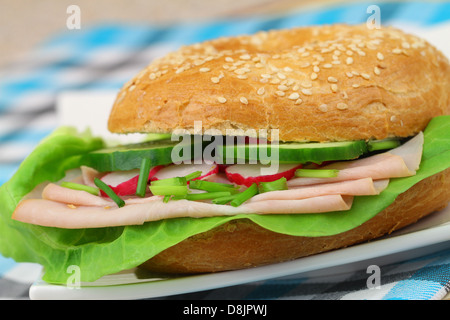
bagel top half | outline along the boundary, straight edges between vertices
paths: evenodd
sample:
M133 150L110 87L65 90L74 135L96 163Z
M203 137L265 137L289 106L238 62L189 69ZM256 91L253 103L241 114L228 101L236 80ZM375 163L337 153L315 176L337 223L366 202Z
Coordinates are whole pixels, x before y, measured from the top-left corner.
M279 141L334 141L411 136L424 129L431 118L450 112L450 67L447 58L424 40L393 28L369 29L365 26L334 25L262 32L249 36L227 37L183 47L151 63L121 89L113 106L108 123L109 131L117 133L170 133L177 129L193 130L194 121L201 121L203 130L217 129L225 135L227 129L266 130L278 129Z

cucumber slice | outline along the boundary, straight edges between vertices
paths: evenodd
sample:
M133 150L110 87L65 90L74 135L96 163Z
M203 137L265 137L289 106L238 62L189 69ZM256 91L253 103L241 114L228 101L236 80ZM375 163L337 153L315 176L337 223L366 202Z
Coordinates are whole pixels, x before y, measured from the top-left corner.
M93 168L101 172L112 171L130 170L140 168L143 157L150 159L150 167L169 164L173 163L171 155L173 148L181 142L166 139L166 140L147 141L142 143L131 144L98 150L87 154L83 156L82 160L85 165ZM183 149L180 150L180 160L187 160L191 159L193 152L193 143L191 146L191 154L183 155Z
M278 146L278 161L281 163L305 163L309 162L320 163L324 161L341 160L348 160L357 158L368 151L366 142L363 140L355 141L332 142L322 143L280 143ZM225 146L218 152L222 152L221 157L225 163L229 164L234 161L234 163L241 163L245 160L245 163L254 163L257 161L267 161L271 160L275 161L276 159L271 152L277 152L277 149L269 145L265 145L247 144L249 145Z

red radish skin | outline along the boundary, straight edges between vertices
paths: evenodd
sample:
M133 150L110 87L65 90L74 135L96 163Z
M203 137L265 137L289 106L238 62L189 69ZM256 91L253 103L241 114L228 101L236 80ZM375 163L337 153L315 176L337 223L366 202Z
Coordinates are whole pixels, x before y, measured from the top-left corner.
M254 183L267 182L274 181L284 177L288 180L294 177L296 170L303 166L300 164L280 164L278 172L272 175L259 175L255 174L260 166L255 164L239 164L227 167L225 171L227 176L228 180L239 185L244 185L248 187Z
M111 189L119 196L135 195L139 177L139 173L131 178L115 185L113 184L108 184ZM165 166L161 165L159 166L152 167L149 173L148 181L152 179L156 173ZM116 178L111 175L120 175L120 172L113 172L104 176L101 180L104 180L104 182L111 182ZM102 197L107 195L101 190Z

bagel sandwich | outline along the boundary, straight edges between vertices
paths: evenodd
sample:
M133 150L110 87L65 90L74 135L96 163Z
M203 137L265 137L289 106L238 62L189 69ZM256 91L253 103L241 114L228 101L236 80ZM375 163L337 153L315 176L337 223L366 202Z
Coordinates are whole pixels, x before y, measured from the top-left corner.
M110 146L101 139L63 127L43 141L24 162L12 179L0 188L2 204L0 248L2 253L17 260L37 262L45 265L45 281L63 283L68 279L67 266L79 265L82 281L93 281L104 275L139 266L155 272L193 274L241 269L286 261L341 248L378 238L409 225L446 206L450 199L450 66L446 57L426 41L393 28L369 29L365 26L331 25L270 31L236 37L226 37L184 47L152 62L118 91L108 122L109 131L119 134L140 133L154 138L138 144ZM13 238L16 245L7 245Z

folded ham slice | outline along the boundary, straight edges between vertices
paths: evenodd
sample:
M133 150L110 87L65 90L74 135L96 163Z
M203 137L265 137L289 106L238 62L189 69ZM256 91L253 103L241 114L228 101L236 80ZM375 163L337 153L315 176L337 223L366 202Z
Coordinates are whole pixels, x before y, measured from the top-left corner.
M369 177L376 180L400 177L405 177L414 175L419 167L422 153L423 139L423 134L422 132L401 146L387 152L360 159L349 161L342 161L333 163L322 167L322 169L335 169L339 170L338 176L330 178L295 178L288 181L288 187L301 186L350 180L360 179Z
M351 206L352 199L338 195L330 195L299 200L291 200L287 201L271 200L249 203L236 207L225 205L218 205L202 202L184 200L170 201L166 204L160 199L143 203L126 205L122 207L75 206L44 199L30 199L22 201L13 213L12 218L19 221L43 226L74 229L134 225L138 225L151 221L181 217L191 217L196 218L245 214L309 213L333 211L348 210Z
M77 206L98 206L102 207L107 206L116 206L115 202L109 198L105 197L100 197L89 193L85 191L75 190L59 186L60 185L50 183L42 190L42 199L50 200L67 204L71 204ZM137 197L122 197L126 204L130 204L143 203L160 199L162 197L156 196L152 196L143 198Z

